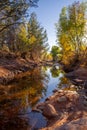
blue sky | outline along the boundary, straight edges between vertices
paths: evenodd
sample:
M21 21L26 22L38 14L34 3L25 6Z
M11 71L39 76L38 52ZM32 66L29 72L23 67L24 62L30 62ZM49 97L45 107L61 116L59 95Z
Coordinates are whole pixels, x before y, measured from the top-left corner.
M41 25L42 26L47 30L48 40L48 42L51 49L52 45L55 45L56 43L56 33L55 24L58 20L59 16L60 13L62 8L65 6L67 6L71 4L75 1L81 1L79 2L85 1L87 0L39 0L38 5L38 7L36 8L31 8L30 13L34 11L36 13L37 17L38 20Z

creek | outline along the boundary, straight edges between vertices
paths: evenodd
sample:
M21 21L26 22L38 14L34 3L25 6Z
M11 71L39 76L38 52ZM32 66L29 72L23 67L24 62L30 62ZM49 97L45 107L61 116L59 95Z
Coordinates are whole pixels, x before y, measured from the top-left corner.
M32 111L32 110L36 104L41 102L45 101L46 98L53 94L53 90L56 89L60 89L63 87L69 86L70 82L64 77L64 72L58 67L60 66L55 66L53 67L40 67L35 68L27 73L26 76L7 85L6 86L0 85L0 130L38 130L41 128L46 126L47 122L46 118L40 113L38 112Z

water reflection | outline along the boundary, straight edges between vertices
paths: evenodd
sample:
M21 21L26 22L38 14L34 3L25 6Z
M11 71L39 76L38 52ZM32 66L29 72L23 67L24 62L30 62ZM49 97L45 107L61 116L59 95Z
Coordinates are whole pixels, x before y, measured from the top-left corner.
M67 79L67 78L63 76L63 77L60 78L60 83L58 84L58 88L61 89L65 89L70 88L71 84L72 83L68 80L70 79Z
M56 88L60 85L60 87L63 81L62 78L63 76L62 71L58 68L60 67L47 68L49 67L44 67L40 68L35 68L35 69L30 71L20 79L14 80L16 81L6 86L0 86L0 130L18 130L16 129L25 130L31 130L38 129L45 126L46 125L46 121L43 116L39 113L35 113L31 112L31 108L35 106L38 102L45 100L46 97L52 94L52 90Z
M62 71L63 70L59 69L59 66L55 66L51 68L51 73L53 78L54 76L54 78L59 76Z
M47 84L49 78L48 77L45 73L45 72L40 69L42 68L36 68L30 72L29 71L29 76L27 73L27 76L23 77L24 78L18 80L13 83L8 85L9 86L1 86L2 92L1 96L0 97L0 101L3 102L5 102L9 104L10 103L6 100L18 99L20 103L20 100L23 107L24 106L30 105L32 107L42 96L42 92L45 96ZM45 83L45 84L43 83L44 81ZM3 103L1 103L2 106Z

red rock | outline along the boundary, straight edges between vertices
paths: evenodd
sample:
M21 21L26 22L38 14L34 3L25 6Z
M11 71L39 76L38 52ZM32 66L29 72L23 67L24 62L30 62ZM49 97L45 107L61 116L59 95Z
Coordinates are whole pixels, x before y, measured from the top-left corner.
M46 104L44 107L43 111L43 115L49 118L52 117L56 117L58 115L53 105L49 104Z
M65 130L87 130L87 118L81 118L79 119L78 119L69 123L65 126ZM63 130L63 129L62 128L62 130Z

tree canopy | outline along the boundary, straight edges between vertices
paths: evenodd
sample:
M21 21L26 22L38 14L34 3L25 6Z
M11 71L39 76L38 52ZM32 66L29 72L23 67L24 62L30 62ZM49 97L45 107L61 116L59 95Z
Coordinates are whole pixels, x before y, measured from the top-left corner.
M78 2L74 2L71 6L65 7L63 7L62 11L61 11L58 23L56 24L57 34L57 40L60 45L60 46L62 49L62 55L63 55L62 59L66 61L68 61L68 59L72 60L75 54L79 55L81 52L82 47L87 46L87 41L86 37L87 31L86 33L87 19L86 12L87 7L87 3L81 2L83 3Z
M52 46L51 52L53 59L53 61L57 61L60 60L61 54L60 55L61 51L60 47L56 46Z
M23 23L20 27L20 30L18 34L19 43L18 47L19 45L19 50L23 52L24 51L28 51L30 54L30 59L37 60L37 62L40 58L41 59L42 54L46 52L48 48L47 38L47 34L45 29L40 25L37 19L37 17L35 13L32 13L30 16L30 18L27 24L23 25Z
M22 23L21 18L26 15L26 13L29 8L29 7L36 6L37 6L37 4L38 0L0 0L0 32L1 32L10 26L14 25L15 24L19 24L21 21Z

